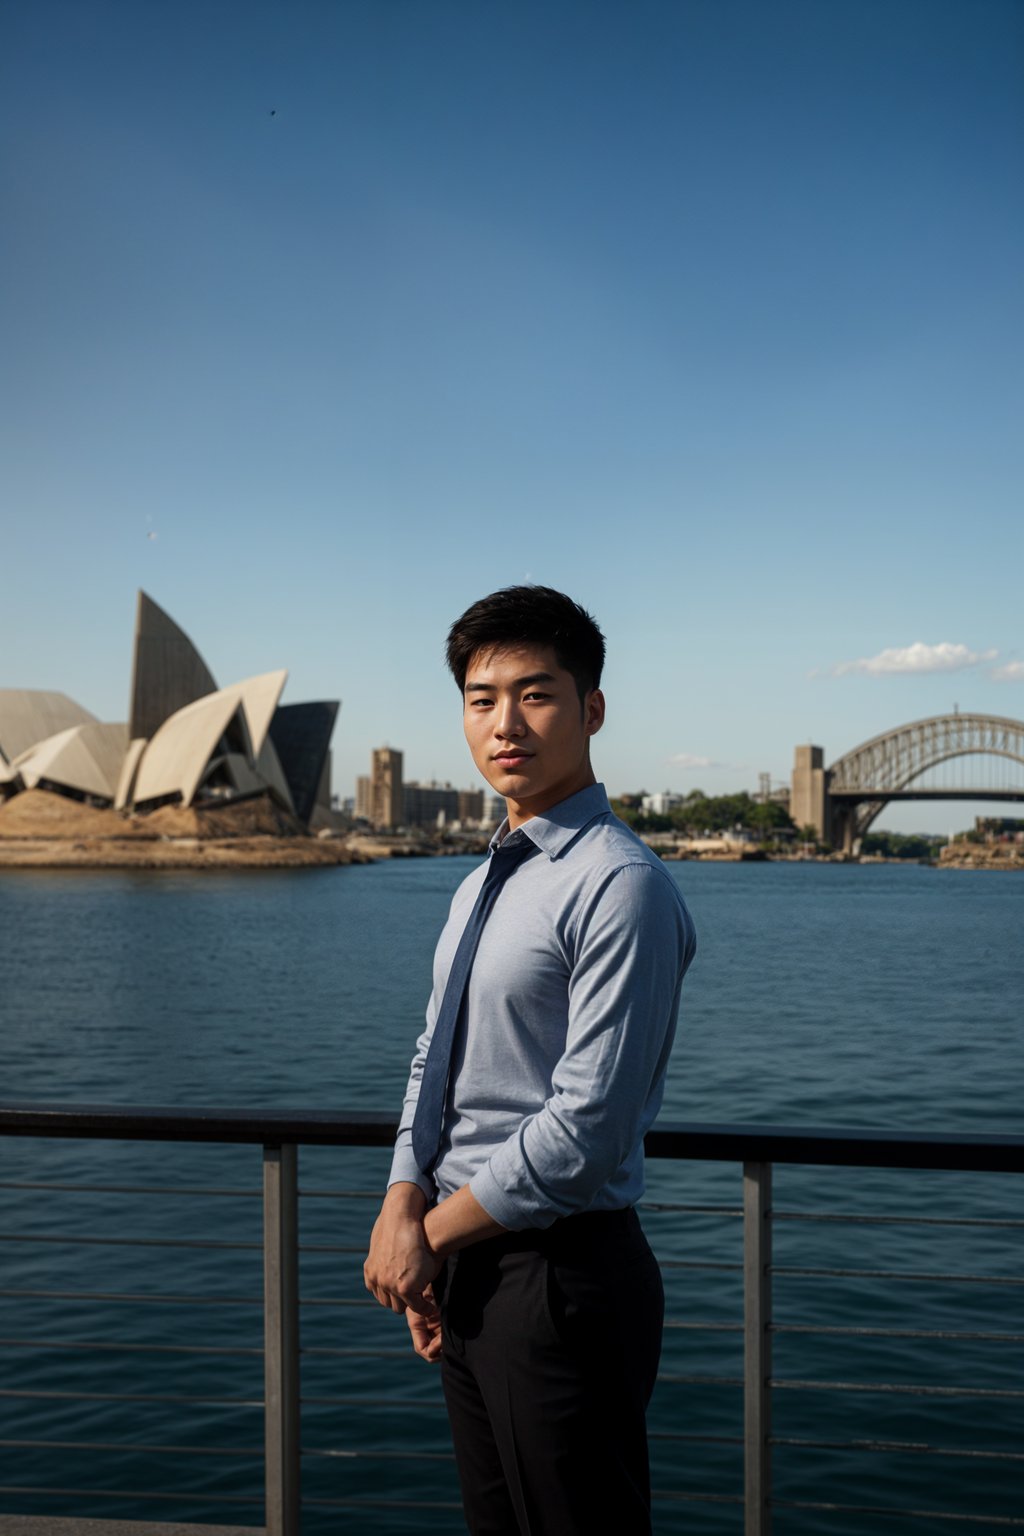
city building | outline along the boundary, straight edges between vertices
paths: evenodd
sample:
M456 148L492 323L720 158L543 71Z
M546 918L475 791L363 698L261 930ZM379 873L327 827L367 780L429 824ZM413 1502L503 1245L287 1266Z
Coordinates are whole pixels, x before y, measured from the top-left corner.
M199 806L267 794L308 827L321 809L330 813L330 742L339 706L336 701L280 706L288 672L279 669L220 689L192 641L145 592L138 592L128 722L106 724L62 693L14 689L0 690L0 797L38 788L98 806L141 814L167 804Z
M646 815L652 815L663 816L683 804L684 796L666 790L662 792L644 795L641 800L641 810Z
M459 811L460 792L449 783L442 785L436 783L422 784L416 781L409 781L403 787L404 826L411 827L433 828L446 826L460 820Z
M397 828L404 824L403 784L403 753L388 747L381 747L372 751L369 820L377 830L389 830Z
M433 781L427 784L410 781L404 785L403 797L404 803L405 825L409 827L436 828L455 825L461 828L486 826L484 790L459 790L447 782L441 785ZM505 802L501 801L503 817Z
M372 750L370 774L356 777L355 818L370 822L376 831L391 831L400 828L435 830L446 827L477 828L497 824L505 815L504 801L497 797L487 797L483 789L458 789L449 782L403 780L403 753L389 746Z

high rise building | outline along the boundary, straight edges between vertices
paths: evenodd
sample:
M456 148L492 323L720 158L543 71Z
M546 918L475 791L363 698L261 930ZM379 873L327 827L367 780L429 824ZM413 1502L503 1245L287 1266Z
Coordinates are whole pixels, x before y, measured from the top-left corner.
M358 819L372 820L372 778L368 775L359 775L356 782L355 814Z
M402 770L403 766L403 753L387 746L372 750L370 819L374 827L380 830L392 829L403 825L404 815Z

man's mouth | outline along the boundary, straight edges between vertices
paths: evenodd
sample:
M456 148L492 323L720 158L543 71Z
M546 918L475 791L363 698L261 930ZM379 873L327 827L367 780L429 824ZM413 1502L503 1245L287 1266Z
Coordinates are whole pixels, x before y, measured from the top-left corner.
M511 765L524 762L530 758L532 754L516 749L511 749L494 754L493 760L500 764Z

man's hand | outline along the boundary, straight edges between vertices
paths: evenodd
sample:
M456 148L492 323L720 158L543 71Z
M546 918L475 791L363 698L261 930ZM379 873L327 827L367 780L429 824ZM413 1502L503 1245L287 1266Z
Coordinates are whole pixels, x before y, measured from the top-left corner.
M364 1283L380 1304L398 1313L410 1310L426 1318L436 1315L437 1309L429 1286L441 1268L442 1258L433 1252L426 1239L423 1223L427 1208L426 1197L416 1184L398 1183L389 1189L372 1232L369 1253L364 1266Z
M431 1363L440 1361L442 1350L441 1321L439 1310L435 1306L434 1314L420 1315L410 1310L406 1310L406 1319L410 1332L414 1351L422 1358ZM428 1287L424 1294L433 1301L432 1289Z

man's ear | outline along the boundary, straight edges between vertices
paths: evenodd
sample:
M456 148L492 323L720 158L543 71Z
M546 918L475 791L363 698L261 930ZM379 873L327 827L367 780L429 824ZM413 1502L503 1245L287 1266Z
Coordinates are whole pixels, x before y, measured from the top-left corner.
M586 735L591 736L597 733L604 724L605 716L605 699L601 689L594 689L587 696L584 707L584 726Z

